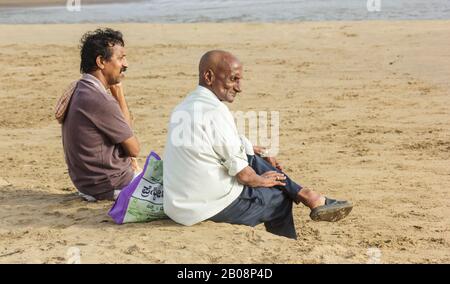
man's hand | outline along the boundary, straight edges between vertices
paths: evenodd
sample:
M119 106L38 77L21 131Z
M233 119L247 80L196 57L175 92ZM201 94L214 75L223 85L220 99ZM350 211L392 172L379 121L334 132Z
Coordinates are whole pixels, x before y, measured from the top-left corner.
M117 83L119 84L112 85L110 86L110 90L113 97L119 102L119 100L123 98L124 95L122 83Z
M267 149L265 147L257 146L253 146L253 150L255 154L259 156L263 156L267 153Z
M286 180L286 176L283 174L279 173L275 171L268 171L261 175L261 177L263 177L265 179L263 187L268 187L268 188L276 186L283 186L287 185L282 181Z
M268 171L261 175L256 174L256 172L249 166L247 166L236 175L238 182L244 185L251 187L265 187L270 188L276 186L285 186L285 183L283 181L287 178L284 174L273 171Z
M126 121L131 128L132 126L132 119L126 102L123 88L122 83L117 83L119 84L111 85L110 88L111 94L116 100L117 101Z
M281 165L277 160L275 157L271 157L267 156L269 155L268 151L265 147L257 146L253 146L254 153L259 156L260 156L274 167L281 171L283 171L283 167Z
M131 166L135 173L139 173L142 172L142 167L141 169L138 163L136 158L132 157L131 158Z

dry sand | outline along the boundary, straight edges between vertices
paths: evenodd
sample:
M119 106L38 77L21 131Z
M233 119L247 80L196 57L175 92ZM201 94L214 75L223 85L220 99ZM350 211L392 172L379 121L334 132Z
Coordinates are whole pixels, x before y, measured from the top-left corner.
M75 190L68 177L61 144L60 127L52 116L53 107L63 88L78 76L79 60L78 41L83 33L100 25L1 25L0 74L0 263L65 263L70 246L80 248L82 263L187 263L363 263L370 261L385 263L450 263L450 162L450 48L450 21L399 22L344 22L277 24L133 24L108 25L123 31L126 39L130 66L125 85L129 106L136 117L135 128L142 145L140 164L151 149L163 154L168 118L171 110L196 84L197 60L207 49L220 48L232 51L240 57L245 66L244 91L231 106L232 110L278 110L281 117L280 158L292 178L332 197L347 198L356 204L349 218L337 223L316 223L309 220L307 208L300 206L294 208L298 237L296 241L268 234L261 226L254 228L206 222L190 227L183 227L169 220L143 224L115 225L107 215L111 202L86 203L76 197Z

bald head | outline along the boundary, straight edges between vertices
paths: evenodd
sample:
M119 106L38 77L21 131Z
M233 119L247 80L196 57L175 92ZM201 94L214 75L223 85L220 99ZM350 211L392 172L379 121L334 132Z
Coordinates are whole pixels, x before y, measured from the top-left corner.
M209 89L222 101L232 102L234 99L237 93L241 92L240 83L242 76L242 65L238 59L232 54L226 51L220 50L211 50L204 54L201 59L199 65L199 85L200 85Z
M201 77L201 74L211 69L215 72L218 68L225 69L230 66L231 61L238 61L238 60L235 56L230 53L226 51L220 50L213 50L206 52L202 57L199 64L199 73Z

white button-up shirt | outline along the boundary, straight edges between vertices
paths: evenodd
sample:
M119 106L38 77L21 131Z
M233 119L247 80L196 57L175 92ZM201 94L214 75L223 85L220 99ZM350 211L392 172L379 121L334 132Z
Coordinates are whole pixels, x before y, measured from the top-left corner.
M244 136L239 136L234 119L227 106L218 99L213 92L199 85L184 101L175 108L171 115L168 134L163 161L164 169L164 211L172 219L181 224L189 226L210 218L220 212L235 200L243 190L243 185L239 184L235 176L248 165L247 154L254 155L253 150L249 141Z

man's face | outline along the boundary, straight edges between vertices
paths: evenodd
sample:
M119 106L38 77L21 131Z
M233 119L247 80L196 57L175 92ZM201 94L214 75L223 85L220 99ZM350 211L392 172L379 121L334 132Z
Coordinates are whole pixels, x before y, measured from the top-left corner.
M125 49L122 45L115 45L111 47L112 55L109 60L103 62L104 68L102 72L109 86L110 85L114 85L120 83L124 76L124 73L128 66L126 58Z
M214 93L219 99L221 101L225 101L231 103L233 102L237 94L241 91L242 67L241 63L237 59L233 59L227 64L223 64L230 66L225 66L217 69L215 74L215 78L212 82L211 88Z

